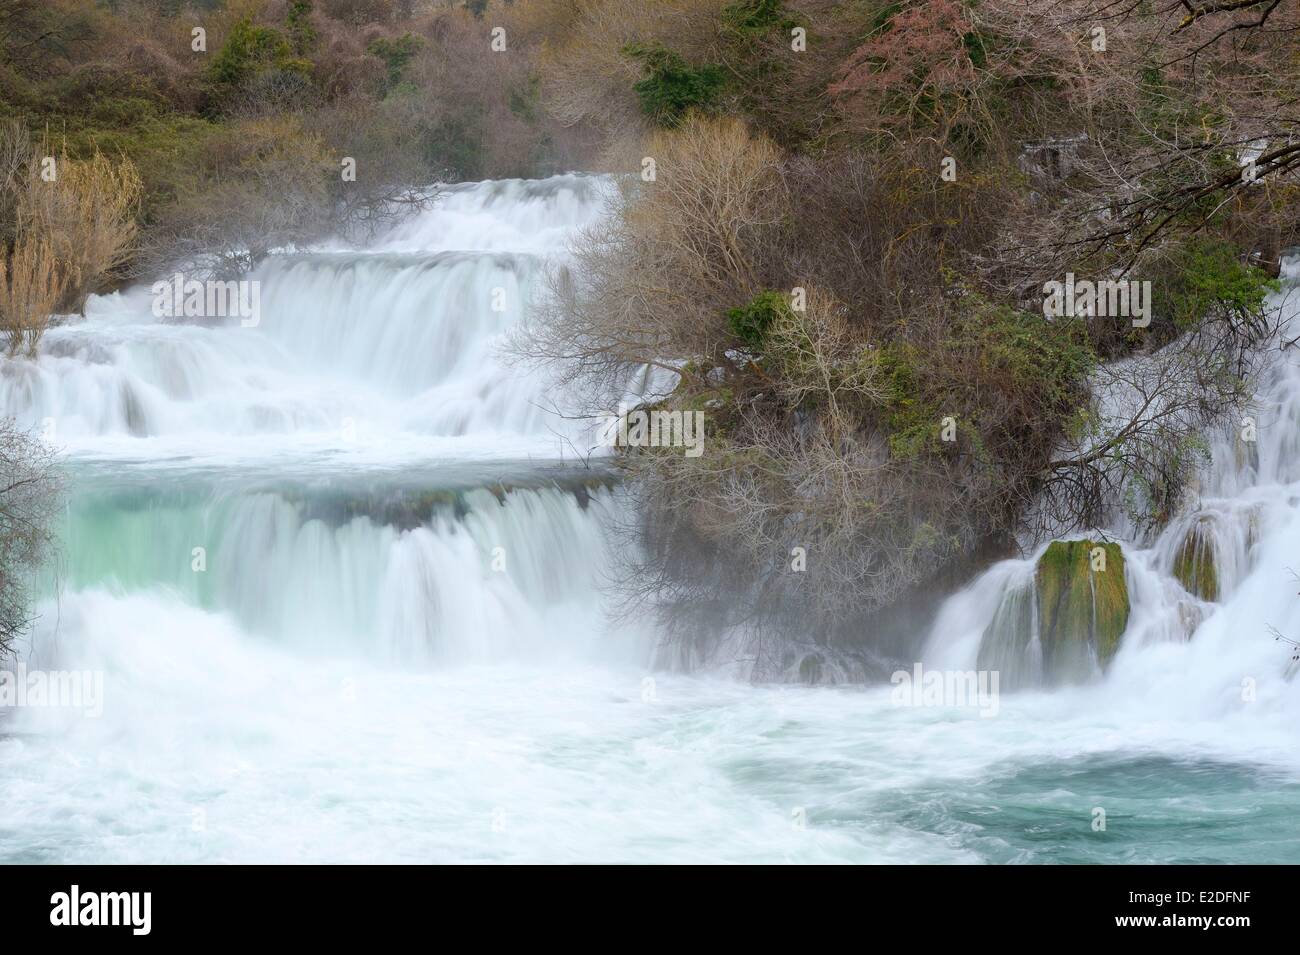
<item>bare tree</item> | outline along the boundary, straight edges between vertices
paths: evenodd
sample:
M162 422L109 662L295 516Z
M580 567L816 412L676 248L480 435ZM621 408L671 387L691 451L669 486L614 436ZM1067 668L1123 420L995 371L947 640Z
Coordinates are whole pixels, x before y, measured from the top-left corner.
M33 620L32 605L39 574L53 556L55 545L54 523L62 506L63 481L55 466L52 451L34 434L21 430L12 419L1 419L0 424L0 652L12 652L14 640L27 632Z
M1121 507L1140 529L1159 529L1176 513L1187 478L1209 453L1203 436L1244 412L1251 400L1251 384L1259 359L1254 348L1232 348L1223 341L1206 342L1215 332L1208 328L1189 334L1152 354L1141 354L1099 366L1092 379L1092 397L1081 426L1065 440L1049 464L1039 497L1028 510L1035 540L1083 527L1104 527Z

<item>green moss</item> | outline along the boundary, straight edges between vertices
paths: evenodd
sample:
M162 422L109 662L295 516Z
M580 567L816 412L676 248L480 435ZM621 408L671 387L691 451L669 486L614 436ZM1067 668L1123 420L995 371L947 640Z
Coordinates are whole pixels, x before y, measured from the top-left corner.
M1216 601L1219 596L1219 582L1209 518L1200 518L1188 531L1175 557L1173 569L1174 575L1189 593L1208 601Z
M1039 635L1042 646L1044 671L1051 680L1077 678L1087 674L1093 656L1103 668L1113 658L1127 623L1130 611L1123 554L1119 544L1076 540L1052 542L1039 561L1036 573L1038 597Z

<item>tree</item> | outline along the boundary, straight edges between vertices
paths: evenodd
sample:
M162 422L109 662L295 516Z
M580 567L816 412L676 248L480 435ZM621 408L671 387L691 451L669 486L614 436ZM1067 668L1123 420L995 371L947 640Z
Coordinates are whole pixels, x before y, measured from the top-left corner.
M926 228L931 194L899 187L904 178L849 163L810 169L805 161L786 161L774 144L737 121L691 116L676 130L656 132L645 151L656 158L655 181L629 188L614 216L578 241L570 268L555 273L551 305L521 333L520 350L558 367L561 377L585 387L585 414L613 407L644 367L658 370L642 400L643 410L705 413L708 450L694 458L669 449L635 450L620 457L644 519L626 529L640 545L623 553L646 555L622 579L628 590L663 610L670 632L697 637L698 626L802 627L832 641L852 631L863 615L887 607L1015 522L1068 418L1081 401L1092 356L1079 330L1049 324L1042 315L997 305L944 274L938 229ZM790 573L789 556L795 546L816 555L816 574ZM807 184L826 179L829 169L848 173L825 199ZM915 256L898 237L898 230L917 237ZM962 423L944 439L944 420Z

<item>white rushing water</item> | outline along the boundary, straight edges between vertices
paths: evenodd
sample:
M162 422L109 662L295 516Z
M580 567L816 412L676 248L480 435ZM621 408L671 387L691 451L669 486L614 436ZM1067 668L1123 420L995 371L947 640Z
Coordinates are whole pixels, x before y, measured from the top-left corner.
M1300 373L1294 352L1278 358L1263 391L1256 453L1242 456L1225 436L1201 485L1201 500L1155 541L1128 549L1133 612L1120 652L1104 679L1078 686L1004 694L995 716L973 708L894 706L890 687L753 686L715 676L650 671L654 635L603 614L598 587L611 562L601 529L621 503L601 472L578 467L543 380L503 362L496 346L533 296L542 260L600 214L606 186L594 178L465 185L364 252L339 248L269 260L259 271L263 312L257 328L164 323L151 316L148 287L93 300L86 321L50 331L39 362L6 362L0 370L2 409L63 447L72 483L57 598L46 601L26 664L103 675L94 709L19 707L0 721L0 862L396 861L1293 861L1300 856L1300 695L1268 626L1300 637L1300 595L1286 568L1300 569ZM981 635L1030 561L998 564L944 604L923 657L925 665L972 668ZM1217 559L1221 592L1213 604L1187 595L1169 573L1186 530L1200 520ZM1094 808L1107 809L1107 831L1093 831Z

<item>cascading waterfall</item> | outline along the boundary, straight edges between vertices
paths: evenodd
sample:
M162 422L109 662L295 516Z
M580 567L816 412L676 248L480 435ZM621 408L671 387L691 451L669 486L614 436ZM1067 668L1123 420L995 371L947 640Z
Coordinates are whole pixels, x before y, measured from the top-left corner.
M400 662L480 660L560 651L559 641L587 636L600 630L590 596L595 563L602 552L597 513L613 505L609 493L559 485L512 489L497 496L485 489L393 492L377 502L373 488L295 486L223 493L191 478L169 493L143 486L88 490L72 502L63 536L66 549L61 582L75 592L99 586L126 592L165 589L197 607L230 614L248 633L306 650L364 653L368 658ZM503 570L493 569L498 548Z
M257 321L208 327L154 319L150 289L134 289L96 302L88 321L53 329L40 362L5 365L6 409L29 427L52 422L55 439L68 439L75 490L62 534L64 555L57 578L72 591L165 592L205 610L229 615L248 633L282 644L398 662L487 660L555 654L600 632L593 584L603 558L599 516L615 505L600 469L549 467L529 459L541 449L553 460L555 424L543 409L544 383L502 363L499 345L528 303L542 264L542 248L519 231L559 217L571 232L600 213L602 181L561 176L546 183L501 183L455 188L433 218L456 217L469 250L325 252L270 257L252 277L261 291ZM421 233L419 219L392 241Z
M497 345L534 299L544 260L602 214L612 184L597 176L453 186L432 207L361 250L336 243L261 264L259 322L207 325L156 319L148 285L93 299L86 319L50 330L38 360L0 363L2 409L62 447L71 485L60 559L24 663L103 676L96 708L28 707L0 716L0 861L129 862L167 861L1280 861L1299 838L1298 695L1267 625L1300 636L1300 600L1285 570L1300 565L1300 371L1289 355L1273 364L1250 454L1224 435L1201 482L1199 501L1149 545L1125 548L1131 611L1119 651L1102 679L1043 689L1033 560L1001 562L943 604L923 659L928 667L997 667L1016 685L995 714L959 707L898 707L888 687L755 686L713 675L649 671L653 635L602 607L599 584L613 565L601 528L624 504L604 471L569 454L585 437L552 415L547 382L502 360ZM1091 838L1091 809L1099 804L1134 824ZM1214 844L1188 848L1184 829L1215 825Z
M501 338L529 306L543 257L561 250L569 236L601 215L609 187L600 179L567 175L539 184L519 181L453 188L430 215L416 218L375 249L271 257L249 278L260 283L260 312L255 327L204 327L153 318L154 292L146 285L90 301L87 320L49 330L40 363L7 362L0 373L0 402L24 427L54 427L55 444L84 455L140 454L142 445L117 438L148 438L150 457L174 448L183 454L227 437L225 450L241 454L281 453L287 445L307 451L389 443L405 462L422 436L469 438L449 454L447 443L424 443L438 459L485 452L481 438L513 437L512 452L554 454L559 435L571 437L549 411L546 381L501 360Z
M980 670L999 671L1002 689L1013 689L1038 682L1042 667L1042 647L1039 628L1039 611L1033 566L1017 565L1011 568L1012 578L1002 585L994 614L982 636L976 663Z
M1300 563L1300 359L1293 347L1271 352L1261 374L1257 413L1213 436L1207 463L1194 478L1191 503L1149 542L1129 539L1125 544L1125 575L1132 609L1111 683L1120 682L1128 669L1136 670L1169 651L1142 652L1154 644L1209 643L1233 630L1237 645L1198 675L1198 687L1215 686L1220 695L1241 690L1241 680L1270 685L1277 693L1294 699L1297 691L1287 684L1290 653L1271 636L1274 631L1300 635L1300 601L1287 574ZM946 604L932 631L925 654L936 666L1001 668L1014 685L1041 684L1045 677L1033 653L1023 653L1040 629L1034 574L1048 546L1044 544L1026 559L1008 561L989 570ZM1283 316L1282 342L1294 336L1300 310L1294 285L1300 274L1294 263L1287 274L1289 287L1271 303Z

